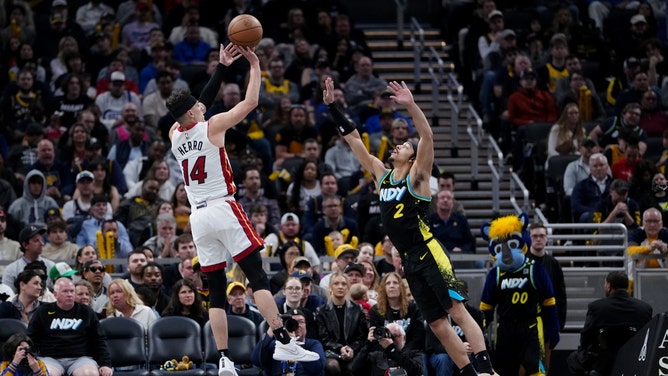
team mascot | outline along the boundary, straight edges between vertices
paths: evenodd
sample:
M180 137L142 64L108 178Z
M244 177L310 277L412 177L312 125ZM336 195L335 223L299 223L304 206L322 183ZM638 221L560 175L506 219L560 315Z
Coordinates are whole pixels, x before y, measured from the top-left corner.
M531 243L529 233L527 229L529 221L527 213L518 216L514 215L500 217L483 225L481 229L482 237L489 242L488 249L496 265L488 273L483 290L480 306L489 324L494 318L495 307L498 317L495 340L496 352L494 366L500 375L547 375L550 352L559 342L559 327L556 304L551 281L547 273L541 264L526 256Z

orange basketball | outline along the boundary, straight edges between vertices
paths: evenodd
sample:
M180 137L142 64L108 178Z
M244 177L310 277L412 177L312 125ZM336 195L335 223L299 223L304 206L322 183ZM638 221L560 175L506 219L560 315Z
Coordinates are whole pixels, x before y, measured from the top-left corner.
M262 38L263 30L262 26L258 19L251 15L246 14L242 14L233 18L230 22L228 28L228 36L231 42L240 46L255 47Z

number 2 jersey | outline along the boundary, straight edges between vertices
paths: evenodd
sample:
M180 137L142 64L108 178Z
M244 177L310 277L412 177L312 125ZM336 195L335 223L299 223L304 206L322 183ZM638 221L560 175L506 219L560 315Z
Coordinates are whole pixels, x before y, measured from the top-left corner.
M183 175L187 195L191 205L226 196L232 196L237 191L234 183L232 169L228 157L224 148L220 148L212 144L208 138L208 122L200 122L185 131L179 127L173 132L171 149L180 165Z
M428 214L431 198L417 195L411 188L410 175L399 181L393 181L393 170L389 170L380 178L379 191L379 201L383 230L390 238L393 244L397 248L404 258L410 262L419 262L418 255L424 248L426 243L434 237L429 229Z

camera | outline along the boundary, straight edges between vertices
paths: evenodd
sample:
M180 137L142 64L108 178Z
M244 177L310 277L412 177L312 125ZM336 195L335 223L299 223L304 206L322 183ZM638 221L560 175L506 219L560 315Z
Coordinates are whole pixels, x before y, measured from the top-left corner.
M294 319L293 319L291 314L281 314L280 316L283 322L283 324L285 328L288 332L293 332L297 330L299 325L299 323Z
M378 327L374 329L373 333L374 339L379 340L385 338L392 339L393 337L392 333L390 332L388 328L384 327Z
M36 350L32 347L28 347L30 346L24 348L26 354L30 354L34 357L38 356L36 354Z

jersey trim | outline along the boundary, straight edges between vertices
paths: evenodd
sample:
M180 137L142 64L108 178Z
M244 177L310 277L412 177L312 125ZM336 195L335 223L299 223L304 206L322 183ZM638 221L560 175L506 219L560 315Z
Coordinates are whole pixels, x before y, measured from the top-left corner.
M406 185L408 189L408 191L412 196L425 201L430 202L431 202L432 198L433 197L428 197L422 196L418 194L413 190L412 185L410 179L410 174L405 177L407 178L396 181L395 182L393 178L395 170L393 168L392 170L388 170L381 181L382 182L388 174L388 173L392 173L391 174L389 178L389 183L393 185L395 185L399 184L404 180L406 180Z

